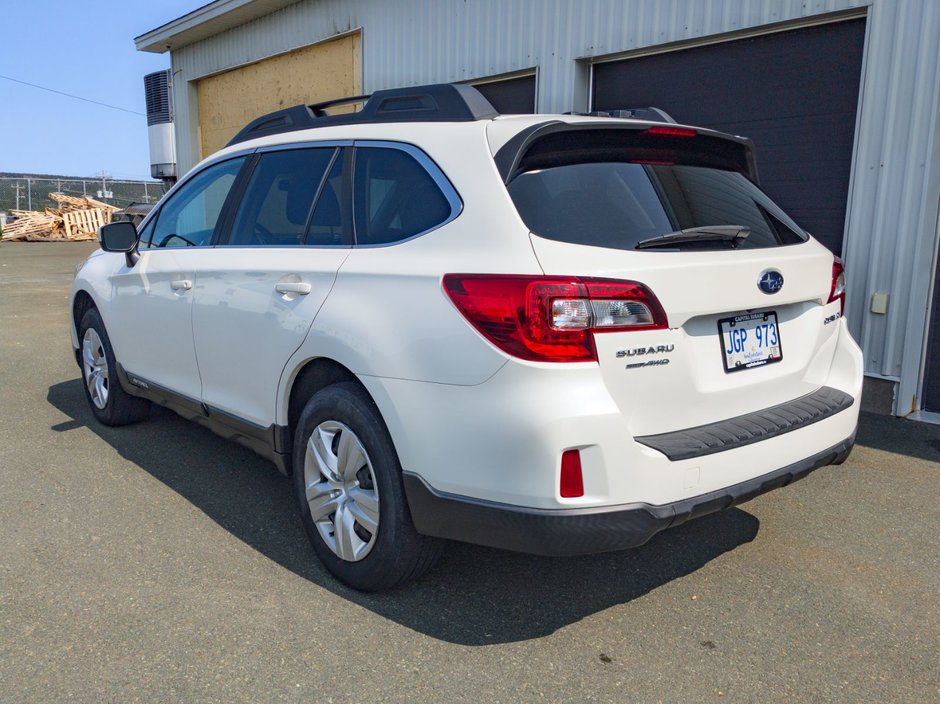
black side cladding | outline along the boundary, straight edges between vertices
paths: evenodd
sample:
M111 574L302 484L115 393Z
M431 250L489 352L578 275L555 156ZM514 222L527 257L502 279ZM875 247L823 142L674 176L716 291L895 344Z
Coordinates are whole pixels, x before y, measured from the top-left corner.
M315 127L367 123L402 122L462 122L495 118L499 114L482 94L472 86L453 84L432 84L420 86L377 91L370 96L359 96L328 101L312 105L298 105L261 116L247 125L229 142L229 146L255 138ZM344 103L358 102L367 101L359 112L330 115L325 114L325 108Z

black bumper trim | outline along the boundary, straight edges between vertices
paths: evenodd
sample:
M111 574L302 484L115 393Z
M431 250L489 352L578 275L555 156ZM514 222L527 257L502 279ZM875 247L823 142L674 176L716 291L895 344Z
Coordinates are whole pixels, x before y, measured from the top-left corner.
M661 434L634 437L635 441L661 452L672 461L687 459L717 453L758 442L802 428L830 417L852 406L854 402L852 396L840 390L825 386L812 393L788 402L747 414L705 425Z
M843 461L854 444L855 432L851 436L832 447L803 460L747 481L717 491L665 505L640 503L580 509L537 509L487 501L436 491L416 474L403 472L404 485L413 521L418 532L428 535L516 551L549 556L564 556L612 551L641 546L660 531L698 517L740 504L768 491L784 486L804 477L817 468Z

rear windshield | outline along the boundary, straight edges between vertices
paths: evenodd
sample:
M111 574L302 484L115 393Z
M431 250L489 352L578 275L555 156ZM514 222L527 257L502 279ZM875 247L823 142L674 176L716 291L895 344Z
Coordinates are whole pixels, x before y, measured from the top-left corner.
M508 184L509 193L521 217L531 231L543 237L564 242L619 249L634 249L643 240L687 229L720 226L739 226L751 230L747 238L736 242L711 240L674 245L678 249L764 248L804 242L807 235L750 180L740 173L706 166L598 160L532 169L518 174Z

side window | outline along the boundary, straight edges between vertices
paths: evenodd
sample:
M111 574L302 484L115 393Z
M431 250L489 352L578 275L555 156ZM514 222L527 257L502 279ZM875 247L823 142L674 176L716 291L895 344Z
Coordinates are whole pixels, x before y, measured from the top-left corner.
M307 221L324 175L336 151L334 148L313 148L267 152L261 155L253 171L235 218L228 244L233 245L278 246L295 246L302 243Z
M141 230L139 234L139 248L147 248L151 247L151 240L156 221L156 217L150 219L146 227Z
M206 169L188 181L161 207L151 241L151 247L171 247L204 246L210 243L223 206L245 159L241 157L216 164Z
M427 170L411 155L401 150L392 148L356 148L354 179L354 217L357 244L384 244L403 240L438 226L450 217L452 210L450 203Z
M312 245L338 245L343 244L347 241L344 237L343 212L341 205L343 192L342 179L346 151L341 149L320 191L312 218L310 227L305 240L305 244Z

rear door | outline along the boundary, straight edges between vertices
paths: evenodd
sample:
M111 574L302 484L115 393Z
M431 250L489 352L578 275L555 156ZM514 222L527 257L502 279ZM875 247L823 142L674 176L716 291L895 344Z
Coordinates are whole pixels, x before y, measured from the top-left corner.
M816 390L828 375L841 311L839 302L829 303L834 257L806 234L722 153L735 147L680 127L659 131L614 129L606 140L597 133L582 141L571 129L535 146L532 163L523 162L507 188L530 231L533 248L545 273L633 280L645 284L659 300L669 321L667 330L595 333L598 359L608 387L638 436L705 424L775 405ZM684 231L662 241L655 238Z
M343 193L344 149L337 145L271 150L258 155L226 234L200 269L194 294L193 326L196 356L202 381L202 400L221 422L231 417L262 430L274 423L277 387L286 362L302 343L316 315L332 287L338 268L348 255L351 239L348 208Z

